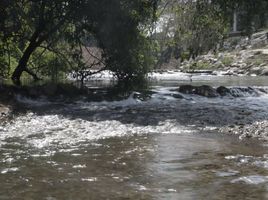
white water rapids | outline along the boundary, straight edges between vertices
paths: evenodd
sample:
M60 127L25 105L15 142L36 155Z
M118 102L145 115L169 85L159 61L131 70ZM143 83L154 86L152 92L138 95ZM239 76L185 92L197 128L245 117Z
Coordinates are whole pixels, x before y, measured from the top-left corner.
M231 94L224 97L209 98L195 95L179 93L176 86L154 86L148 91L134 92L124 99L113 101L89 101L83 97L78 101L68 101L64 99L52 101L46 98L32 99L21 96L16 97L23 111L16 114L10 123L0 126L0 199L51 199L55 200L76 199L205 199L230 199L234 200L245 199L268 199L268 160L266 143L253 140L239 140L237 136L221 134L220 130L224 127L242 126L261 123L268 121L268 102L267 87L263 86L253 87L254 94L240 87L232 88Z

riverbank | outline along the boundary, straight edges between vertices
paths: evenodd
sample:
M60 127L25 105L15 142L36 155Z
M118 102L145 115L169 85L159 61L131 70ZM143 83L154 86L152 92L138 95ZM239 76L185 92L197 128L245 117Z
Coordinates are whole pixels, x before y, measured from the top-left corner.
M180 60L172 59L168 63L164 63L160 70L178 70L181 72L189 72L208 71L212 74L217 75L217 74L226 75L238 76L242 75L255 76L268 76L268 30L254 33L251 38L239 36L235 37L231 37L225 40L222 48L216 52L210 52L204 55L199 55L196 59L192 60L187 60L181 63Z

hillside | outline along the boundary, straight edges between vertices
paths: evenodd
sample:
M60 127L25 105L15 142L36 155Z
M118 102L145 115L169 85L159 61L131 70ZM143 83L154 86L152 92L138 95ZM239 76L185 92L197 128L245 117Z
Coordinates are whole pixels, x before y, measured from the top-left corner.
M229 75L237 75L241 74L248 75L268 75L268 31L262 31L252 35L251 40L246 37L236 37L228 38L225 42L222 50L216 53L209 53L205 55L198 56L195 60L186 61L182 63L179 67L180 71L202 70L223 71L224 74Z

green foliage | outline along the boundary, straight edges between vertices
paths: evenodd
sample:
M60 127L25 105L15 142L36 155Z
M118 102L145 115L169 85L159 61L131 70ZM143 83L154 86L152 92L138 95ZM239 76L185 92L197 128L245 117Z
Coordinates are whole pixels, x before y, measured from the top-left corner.
M10 40L8 40L4 42L0 42L0 76L7 79L8 77L9 79L12 72L16 67L18 63L17 62L18 58L20 57L22 53L18 47Z
M162 30L154 35L154 39L158 40L159 46L158 58L161 66L162 61L166 62L166 53L171 47L173 52L171 54L174 58L179 57L183 60L193 58L201 54L206 53L211 50L216 51L222 43L223 39L227 37L232 23L234 11L236 11L239 15L239 26L241 26L242 33L244 33L249 36L257 29L265 27L268 21L268 16L267 12L268 8L268 0L240 0L236 1L230 0L190 0L184 1L162 0L159 6L158 12L160 20L158 21L162 21ZM176 53L177 49L180 49L178 56ZM173 57L167 55L168 59Z
M241 26L241 30L249 36L253 33L254 29L263 28L267 25L268 18L267 13L268 5L268 1L266 0L235 0L237 1L229 0L212 0L212 3L218 6L221 12L227 21L232 21L233 12L235 11L239 12L241 16L241 20L240 22Z
M234 59L232 57L226 56L224 57L223 57L221 61L225 66L229 66L233 63Z
M183 48L189 49L191 55L196 56L200 54L208 51L212 49L216 48L217 43L222 40L227 31L227 25L224 21L220 13L215 6L208 1L204 0L200 0L198 1L179 5L180 9L177 10L178 22L181 18L185 18L186 13L184 12L186 8L189 13L188 19L181 23L179 21L176 31L175 38L176 43L186 47Z
M158 0L136 0L132 1L118 0L101 0L97 1L91 0L74 1L68 0L61 0L55 1L51 0L31 1L33 0L20 1L12 0L3 2L4 7L0 4L1 13L5 13L5 17L0 19L0 33L1 45L7 45L7 40L11 41L12 47L14 50L10 56L10 51L0 52L0 58L2 62L1 73L9 75L14 71L14 65L16 70L12 77L19 79L23 70L35 78L35 74L44 78L49 77L53 80L65 75L74 70L78 71L90 68L92 63L87 63L84 57L83 47L93 39L102 51L102 61L105 67L115 73L120 80L126 80L138 78L143 78L153 61L151 54L152 45L143 31L146 24L151 23L155 16L154 13L156 6ZM7 58L9 58L9 62L7 65Z
M106 62L108 69L115 73L119 80L139 79L144 77L144 76L148 71L153 62L151 55L151 51L152 45L148 39L143 33L141 29L141 24L147 24L149 15L149 19L152 19L153 9L154 8L152 2L143 0L131 1L126 1L110 0L108 1L102 1L106 4L100 7L106 9L100 13L106 13L98 18L99 22L97 26L95 26L95 35L99 42L100 46L103 50L103 56ZM106 10L108 6L109 10Z
M253 56L255 57L250 59L251 63L252 63L252 61L255 66L259 66L263 64L266 64L267 62L263 57L259 56Z
M172 54L175 59L180 58L183 60L187 59L194 58L199 55L208 51L217 49L217 44L221 42L226 35L228 31L228 24L224 17L223 12L220 10L218 5L212 3L208 0L200 0L196 1L192 0L186 1L173 1L165 0L160 8L162 14L162 18L167 22L164 24L162 32L156 34L156 40L160 41L160 46L161 56L163 56L165 51L169 48L172 48L173 53Z
M191 70L199 70L210 69L211 68L211 64L209 62L205 61L197 61L199 62L194 62L190 67Z

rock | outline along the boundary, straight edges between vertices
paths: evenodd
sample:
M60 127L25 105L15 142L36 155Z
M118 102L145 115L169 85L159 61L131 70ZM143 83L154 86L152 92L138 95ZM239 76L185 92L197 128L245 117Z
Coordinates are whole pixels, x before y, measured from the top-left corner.
M257 74L255 75L260 74L262 73L262 71L260 67L259 67L254 67L250 69L250 73L253 74Z
M172 98L173 97L177 99L183 99L184 97L182 95L178 94L172 94Z
M238 71L240 67L234 67L232 70L232 72L237 72Z
M259 91L263 93L268 94L268 91L263 88L259 88Z
M222 75L231 76L236 75L233 71L229 70L226 72L222 73Z
M218 72L217 71L213 71L211 75L215 75L214 76L218 75Z
M8 107L0 104L0 126L3 122L4 123L5 120L9 115L11 111L10 110Z
M264 67L264 68L261 73L262 76L268 76L268 66Z
M212 97L218 97L218 93L217 92L213 87L205 85L201 86L196 88L196 94L201 95L199 96Z
M221 95L221 96L225 96L229 94L230 94L230 90L227 88L223 86L221 86L216 89L217 93Z
M244 74L247 73L243 70L239 70L235 73L240 74Z
M230 95L234 97L239 97L254 96L256 97L260 95L259 94L258 91L250 87L241 88L237 87L234 87L230 89Z
M259 65L259 67L264 68L265 68L266 64L267 63L263 63Z
M197 95L211 98L212 97L217 97L219 96L217 92L213 87L205 85L201 86L184 85L179 88L179 92L186 94L195 94Z
M191 85L182 85L181 87L180 85L179 91L180 93L189 94L194 94L196 87L195 87Z

